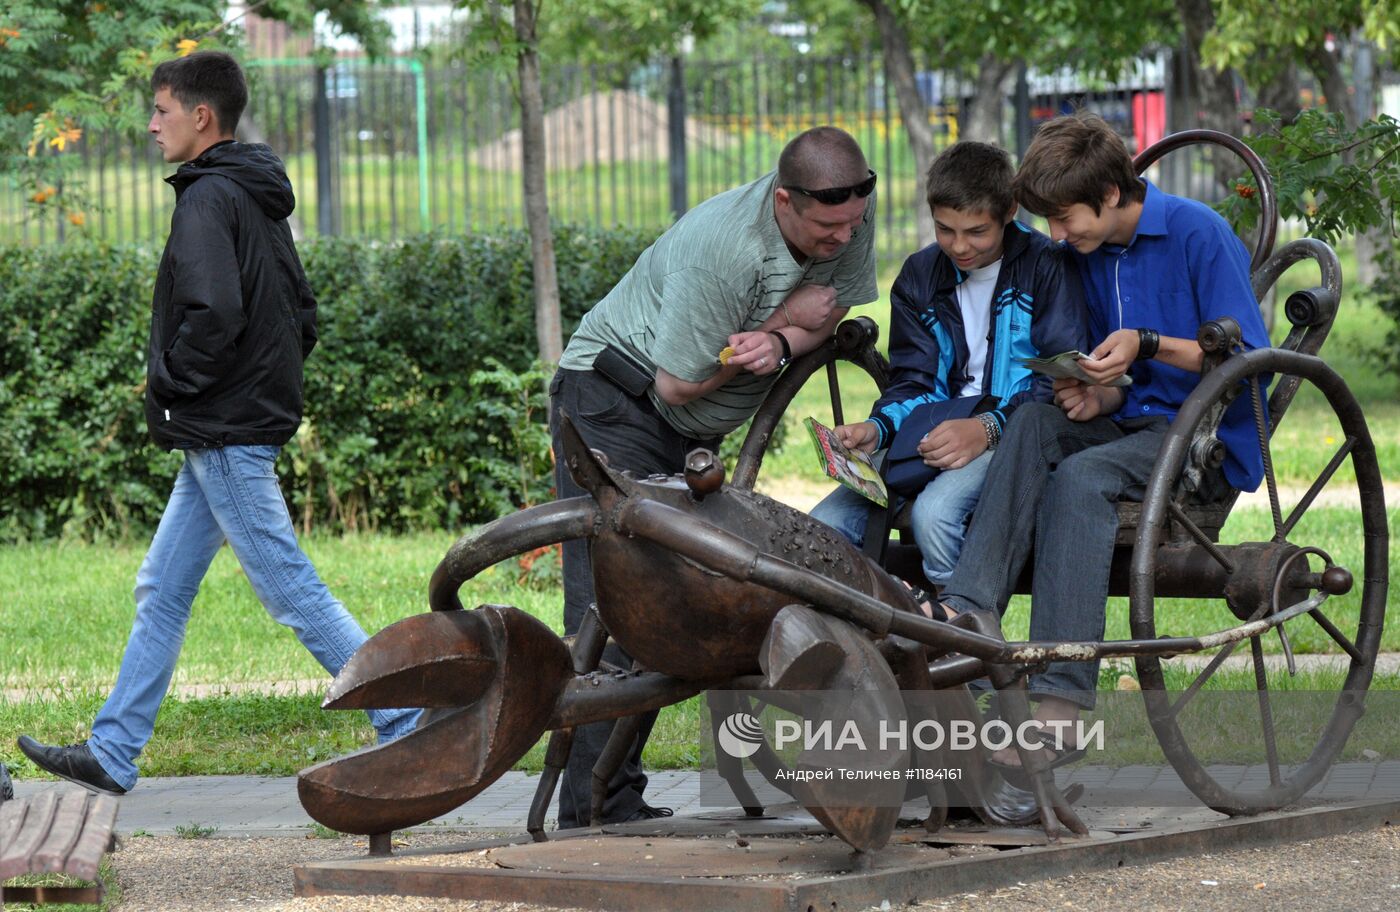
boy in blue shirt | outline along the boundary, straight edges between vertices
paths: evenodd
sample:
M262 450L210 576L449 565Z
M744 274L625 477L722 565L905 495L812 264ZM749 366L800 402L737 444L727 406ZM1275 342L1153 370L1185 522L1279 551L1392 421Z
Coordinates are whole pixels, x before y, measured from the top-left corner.
M1031 640L1102 640L1119 500L1140 501L1168 425L1199 379L1203 353L1194 338L1200 323L1227 316L1239 322L1247 348L1270 345L1251 286L1248 251L1223 219L1206 205L1166 194L1137 176L1122 140L1099 116L1079 113L1044 124L1029 147L1013 187L1022 206L1049 219L1052 237L1073 249L1086 294L1093 351L1080 365L1096 383L1057 379L1054 404L1028 405L1010 422L994 460L960 560L944 592L943 604L949 611L1002 611L1034 544ZM1031 697L1040 699L1034 717L1045 724L1076 719L1080 708L1093 708L1097 678L1097 662L1060 662L1030 680ZM1219 434L1227 449L1223 480L1242 490L1255 490L1263 476L1262 458L1248 397L1241 397L1227 410ZM994 761L1011 767L1020 764L1014 748L996 753ZM1054 765L1072 754L1052 741L1047 761ZM1133 382L1124 388L1103 385L1127 373Z
M1009 416L1024 402L1051 400L1051 381L1028 370L1019 360L1084 348L1087 342L1082 290L1064 251L1043 235L1014 220L1013 169L1007 152L986 143L959 141L932 162L926 180L928 204L934 217L937 243L908 257L891 291L890 351L891 381L866 420L835 429L844 445L869 452L887 447L910 413L921 404L968 397L987 398L988 410L974 417L943 420L918 445L924 463L941 471L915 497L912 524L928 581L943 585L956 563L969 517L977 503L994 447ZM859 546L863 541L871 502L843 486L824 499L811 513Z

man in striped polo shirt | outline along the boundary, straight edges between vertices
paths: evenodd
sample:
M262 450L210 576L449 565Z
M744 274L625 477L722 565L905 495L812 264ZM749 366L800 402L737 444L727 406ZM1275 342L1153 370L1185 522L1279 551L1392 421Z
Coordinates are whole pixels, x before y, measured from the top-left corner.
M680 473L686 452L701 446L717 451L722 438L752 417L788 361L823 344L850 307L876 300L874 232L876 179L855 139L837 128L821 126L800 134L782 150L776 171L700 204L662 234L612 290L584 318L568 344L551 385L551 428L556 452L560 452L559 416L567 413L589 446L606 453L611 467L644 475ZM613 727L610 722L579 727L561 787L559 828L588 825L592 768ZM642 749L655 715L645 718L636 746L609 785L603 820L609 823L662 815L643 801ZM575 634L595 596L586 541L564 543L565 630ZM557 495L562 499L583 494L561 462L556 464ZM604 659L627 668L631 661L613 644ZM725 348L732 350L722 365L718 357Z

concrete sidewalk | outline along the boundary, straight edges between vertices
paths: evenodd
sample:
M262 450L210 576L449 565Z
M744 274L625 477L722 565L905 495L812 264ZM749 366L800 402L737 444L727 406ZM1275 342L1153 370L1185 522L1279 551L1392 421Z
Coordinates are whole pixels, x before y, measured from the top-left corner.
M295 777L223 776L143 777L133 790L119 799L118 831L123 834L176 835L178 828L215 827L217 836L307 836L314 824L298 802ZM488 789L457 810L420 827L422 831L444 830L517 829L523 832L539 776L510 771ZM700 813L700 773L692 771L664 772L650 772L646 800L654 806L672 807L678 815ZM21 798L49 788L78 789L74 784L49 780L15 781L16 797ZM546 825L552 829L555 817L552 806Z
M214 828L216 836L308 836L314 824L298 802L295 777L205 776L140 779L136 788L119 800L118 831L123 834L177 835L180 828ZM1059 779L1062 786L1078 783L1086 788L1085 804L1122 808L1147 805L1184 810L1204 810L1170 767L1142 766L1116 768L1088 765L1061 770ZM511 771L463 807L418 828L422 832L462 830L525 830L527 814L539 776ZM649 773L648 804L673 808L678 816L692 816L732 807L737 802L713 772L662 771ZM1313 801L1400 800L1400 761L1340 762L1308 797ZM1251 791L1268 781L1267 767L1256 765L1211 769L1215 776L1226 788L1247 785ZM76 789L74 784L44 780L16 781L16 797L24 797L49 788ZM554 828L552 812L546 826Z

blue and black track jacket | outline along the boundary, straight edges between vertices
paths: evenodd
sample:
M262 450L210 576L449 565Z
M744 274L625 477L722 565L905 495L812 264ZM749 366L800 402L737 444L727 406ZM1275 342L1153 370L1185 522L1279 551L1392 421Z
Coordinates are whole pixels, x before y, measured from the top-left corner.
M1087 316L1078 272L1061 245L1015 220L1005 230L1002 262L993 293L985 369L987 393L996 397L1000 405L992 413L1002 426L1013 410L1024 401L1051 401L1052 379L1032 372L1017 359L1049 356L1071 350L1088 350ZM890 385L872 409L871 419L879 429L879 447L886 447L906 416L921 403L957 398L969 380L966 370L969 352L955 289L967 276L935 243L908 257L891 291Z

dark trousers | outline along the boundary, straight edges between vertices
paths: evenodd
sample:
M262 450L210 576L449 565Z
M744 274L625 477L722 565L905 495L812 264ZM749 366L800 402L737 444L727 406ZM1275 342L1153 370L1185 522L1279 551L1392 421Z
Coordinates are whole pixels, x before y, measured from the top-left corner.
M1162 416L1117 421L1102 417L1086 422L1072 421L1054 404L1028 402L1014 412L992 461L957 565L943 593L943 600L960 611L971 609L1003 611L1034 544L1031 640L1097 641L1103 638L1110 568L1118 526L1116 504L1121 500L1140 501L1170 421ZM1098 662L1055 662L1030 680L1030 693L1059 696L1086 708L1094 707Z
M683 468L686 453L699 446L717 451L719 440L696 440L679 434L661 417L647 397L633 398L595 372L559 369L551 384L550 426L556 459L555 478L558 499L586 495L567 472L559 429L561 416L566 413L589 447L604 452L613 470L629 470L638 475L679 473ZM571 754L561 781L558 826L562 829L589 825L593 767L615 724L610 721L576 727ZM641 766L642 750L658 713L645 713L637 741L622 767L610 781L602 815L605 823L625 821L642 808L646 779ZM589 542L583 539L563 543L564 626L567 634L576 633L595 597ZM603 660L628 669L632 659L615 644L609 644Z

